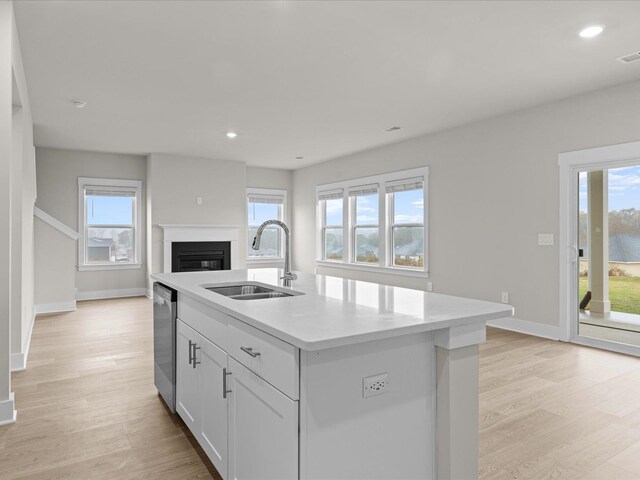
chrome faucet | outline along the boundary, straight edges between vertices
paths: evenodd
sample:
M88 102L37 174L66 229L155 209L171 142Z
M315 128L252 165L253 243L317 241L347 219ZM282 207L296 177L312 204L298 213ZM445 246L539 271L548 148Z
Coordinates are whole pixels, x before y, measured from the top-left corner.
M281 278L284 282L285 286L289 286L291 281L297 279L297 275L291 272L290 267L290 239L289 230L286 224L278 220L272 219L274 220L268 220L264 222L259 226L253 241L252 248L254 250L258 250L260 246L261 237L264 229L270 225L275 225L281 227L285 234L285 259L284 274Z

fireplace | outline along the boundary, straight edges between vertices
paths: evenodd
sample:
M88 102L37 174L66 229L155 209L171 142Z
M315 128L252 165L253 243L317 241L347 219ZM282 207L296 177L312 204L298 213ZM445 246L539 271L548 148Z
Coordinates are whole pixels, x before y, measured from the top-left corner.
M158 224L163 231L163 262L159 269L166 273L181 271L214 270L239 269L241 265L238 253L241 228L237 226L225 225L212 225ZM185 251L181 255L184 269L178 271L174 258L174 244L185 245ZM181 264L179 259L177 265Z
M219 242L207 241L199 242L172 242L171 247L171 272L188 272L199 271L230 270L230 255L231 243L228 241Z

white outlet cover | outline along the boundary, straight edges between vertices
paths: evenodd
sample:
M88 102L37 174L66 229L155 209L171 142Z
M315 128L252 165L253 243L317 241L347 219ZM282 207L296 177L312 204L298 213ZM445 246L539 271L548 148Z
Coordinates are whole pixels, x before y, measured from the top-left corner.
M388 373L384 373L372 376L363 378L363 397L366 398L378 395L385 393L389 390L389 386Z

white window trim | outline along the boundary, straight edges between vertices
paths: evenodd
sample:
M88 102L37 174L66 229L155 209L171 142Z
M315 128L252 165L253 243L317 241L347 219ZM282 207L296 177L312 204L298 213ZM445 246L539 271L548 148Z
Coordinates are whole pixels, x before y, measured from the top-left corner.
M78 271L118 270L139 269L143 266L141 261L142 255L141 223L142 219L142 181L138 180L112 179L100 178L78 177L78 224L79 228L78 255ZM135 262L118 264L93 265L85 264L86 237L86 208L84 194L85 186L110 186L115 187L136 188L134 228L135 250L136 257Z
M275 189L271 189L250 187L246 189L246 206L248 209L249 199L250 195L261 195L273 197L281 197L283 202L282 205L282 221L286 223L287 215L287 190ZM249 255L250 251L248 249L246 261L247 265L284 264L284 253L285 243L284 232L279 228L281 250L282 249L281 255L266 257L253 257ZM248 219L247 217L246 227L248 232Z
M395 275L424 278L429 278L430 247L429 236L429 206L428 197L429 193L428 182L429 168L426 166L418 168L359 178L316 186L316 266L374 272ZM388 259L392 257L388 240L392 223L391 217L392 213L388 208L386 197L385 184L415 177L423 177L424 225L425 258L423 268L400 267L389 265ZM378 183L379 207L379 226L381 233L379 240L379 265L374 265L355 262L354 241L351 230L353 203L349 194L349 189ZM342 190L343 208L343 260L325 260L323 253L323 220L324 216L323 207L324 202L317 200L322 192L337 191Z

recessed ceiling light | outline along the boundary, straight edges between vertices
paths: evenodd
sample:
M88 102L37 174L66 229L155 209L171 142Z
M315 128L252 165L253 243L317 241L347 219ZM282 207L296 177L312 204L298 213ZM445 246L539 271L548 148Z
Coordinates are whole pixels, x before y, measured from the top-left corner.
M235 138L237 137L237 133L233 132L230 132L226 133L226 136L231 139Z
M301 160L305 157L301 156L296 156L295 158L298 160Z
M80 109L85 107L88 104L84 101L79 100L75 100L71 102L75 107Z
M385 130L387 132L391 132L395 131L400 130L403 128L399 126L393 126Z
M604 27L600 25L593 25L585 28L579 32L579 36L583 38L591 38L596 36L602 33L604 29Z

